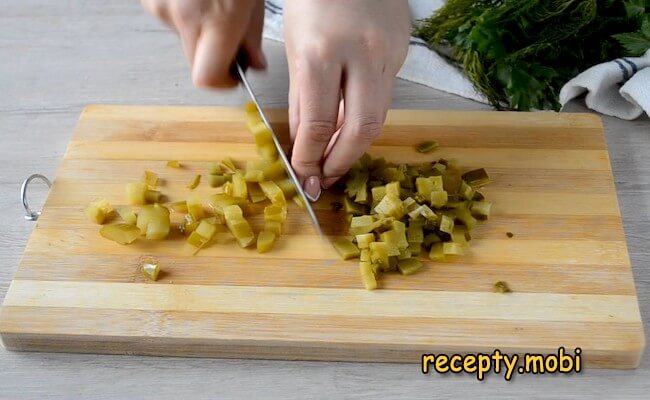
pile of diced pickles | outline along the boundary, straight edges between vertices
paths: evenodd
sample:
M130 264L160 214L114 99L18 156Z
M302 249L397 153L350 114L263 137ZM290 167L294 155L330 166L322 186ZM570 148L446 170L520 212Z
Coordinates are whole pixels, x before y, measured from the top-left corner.
M295 187L288 177L273 142L272 134L263 122L253 104L247 104L246 109L246 122L254 137L260 159L249 160L243 169L238 169L229 157L217 162L211 163L208 168L208 181L211 187L220 187L222 192L211 195L206 201L212 212L208 215L204 207L204 199L190 193L185 201L174 202L167 206L161 204L163 196L158 187L158 175L151 171L145 171L142 181L127 183L126 188L127 202L132 206L140 206L139 210L129 207L121 207L115 210L104 198L93 202L86 208L86 214L91 221L102 225L109 220L111 215L116 211L122 221L105 225L100 229L101 236L124 245L132 243L142 237L151 240L167 238L171 230L170 210L184 214L178 229L187 236L186 242L194 254L212 243L226 243L234 238L241 247L246 248L256 243L257 251L261 253L270 251L280 233L287 216L287 199L293 199L300 207L304 206L295 193ZM256 236L244 215L248 204L265 202L268 198L270 204L264 207L264 229ZM157 264L150 260L142 265L142 272L149 279L156 280L159 270ZM186 187L192 191L200 184L201 175L195 175ZM167 161L167 167L181 169L182 165L178 160Z
M367 153L354 166L342 181L345 185L342 203L335 208L344 208L348 215L350 238L337 238L332 243L343 259L359 257L361 277L365 288L371 290L377 288L377 279L382 272L398 271L408 276L423 267L419 256L424 248L432 260L441 262L446 256L461 255L467 247L477 219L487 219L491 206L478 190L489 182L489 176L483 168L461 174L454 160L440 160L419 165L395 164L382 159L372 159ZM177 229L186 236L186 243L193 254L214 243L229 243L233 238L243 249L255 244L259 253L270 252L280 234L287 215L287 199L293 199L300 208L304 207L278 156L271 133L263 122L254 104L247 104L245 111L247 124L254 137L259 158L247 161L244 168L240 170L229 157L208 165L207 178L210 187L222 189L206 200L211 212L206 213L203 199L190 192L185 200L163 205L164 196L158 189L159 178L156 173L146 170L141 181L128 183L126 187L126 199L131 206L114 209L105 199L92 202L85 211L89 220L102 225L100 236L126 246L141 238L152 240L167 238L172 228L170 210L184 215ZM264 203L264 228L256 235L244 215L250 211L249 204ZM158 262L149 257L140 265L145 278L156 280L159 273ZM426 142L416 147L416 152L427 153L438 147L434 142ZM195 175L186 186L191 191L200 184L203 175ZM175 169L184 168L178 160L170 160L166 166ZM122 222L105 224L116 211Z
M349 172L345 181L343 205L350 222L349 230L352 240L341 238L333 243L343 259L360 258L360 272L365 288L371 290L377 288L377 279L382 272L398 271L405 275L413 274L423 266L419 256L424 248L431 260L442 261L448 256L462 255L471 239L470 233L479 219L488 219L491 205L478 190L491 181L485 169L477 169L462 174L454 161L440 160L419 165L394 164L382 159L372 159L367 153ZM431 152L437 145L417 145L416 152Z

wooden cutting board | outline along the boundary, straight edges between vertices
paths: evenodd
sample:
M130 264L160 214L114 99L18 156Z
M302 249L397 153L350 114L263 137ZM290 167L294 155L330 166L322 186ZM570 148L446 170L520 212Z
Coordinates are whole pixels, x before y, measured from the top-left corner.
M389 112L386 128L370 152L396 162L419 162L440 158L457 158L463 168L486 167L494 182L483 192L494 204L492 218L475 229L470 254L446 263L427 263L422 272L411 276L387 275L380 280L380 291L363 290L356 261L341 262L331 248L316 237L306 217L295 207L290 210L285 232L273 252L263 255L231 245L215 245L192 257L183 251L183 237L121 246L101 238L95 225L86 220L83 210L92 199L104 197L115 205L125 204L124 183L140 180L144 169L156 170L164 180L162 189L170 201L183 200L189 191L184 187L195 173L204 173L208 162L229 155L239 162L256 156L240 110L224 108L112 106L90 106L84 109L42 213L0 311L0 331L5 347L11 350L295 359L420 362L421 353L490 352L496 348L508 353L556 353L559 346L582 349L586 367L632 368L638 365L645 341L606 145L598 117L583 114L422 111L401 110ZM345 235L345 219L329 209L333 196L325 194L315 208L328 235ZM158 282L145 282L137 267L142 255L158 256L164 272ZM431 155L416 154L412 145L428 139L436 139L442 147ZM270 111L271 119L285 141L287 137L286 111ZM493 293L493 283L505 279L514 293ZM181 171L164 167L167 160L181 159L187 167ZM195 192L204 195L214 192L204 181ZM253 218L253 227L260 228L260 218Z

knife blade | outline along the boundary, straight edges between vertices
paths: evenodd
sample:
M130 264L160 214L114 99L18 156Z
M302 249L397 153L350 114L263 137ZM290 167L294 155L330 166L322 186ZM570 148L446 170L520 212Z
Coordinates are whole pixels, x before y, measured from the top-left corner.
M282 148L277 136L265 115L253 91L251 86L246 77L244 70L239 62L236 62L235 64L239 80L252 101L255 105L262 120L271 133L277 151L286 171L295 187L297 192L305 206L307 212L316 231L321 237L324 236L320 225L310 201L307 197L287 157Z

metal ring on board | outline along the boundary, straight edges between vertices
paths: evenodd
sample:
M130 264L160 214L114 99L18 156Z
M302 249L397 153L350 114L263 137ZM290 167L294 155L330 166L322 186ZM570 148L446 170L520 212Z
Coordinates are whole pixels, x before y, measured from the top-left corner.
M51 187L51 183L49 179L43 175L39 174L33 174L23 181L21 188L21 197L22 203L26 213L24 218L29 221L37 221L41 214L41 210L36 211L32 211L28 204L27 197L27 188L31 181L35 179L39 179L46 183L49 189Z

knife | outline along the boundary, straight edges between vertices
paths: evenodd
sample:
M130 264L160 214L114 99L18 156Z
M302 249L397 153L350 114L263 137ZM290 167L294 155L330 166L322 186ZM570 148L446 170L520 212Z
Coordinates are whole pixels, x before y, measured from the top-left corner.
M307 197L285 153L284 152L278 139L263 111L245 75L244 70L239 62L236 62L235 65L239 80L242 83L251 100L255 105L262 120L271 133L275 147L291 180L295 187L297 192L301 199L316 231L321 237L324 236L322 230L310 201Z

